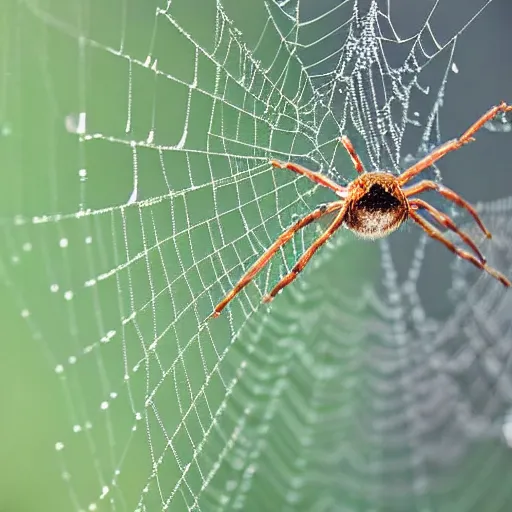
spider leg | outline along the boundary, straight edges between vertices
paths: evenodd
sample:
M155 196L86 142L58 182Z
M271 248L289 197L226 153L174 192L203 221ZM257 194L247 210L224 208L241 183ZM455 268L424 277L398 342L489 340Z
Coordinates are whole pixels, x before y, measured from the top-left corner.
M503 101L498 105L494 106L491 108L466 130L459 140L468 140L489 121L496 117L500 112L504 113L512 111L512 106L507 104L507 103Z
M420 215L413 210L409 210L410 217L432 238L440 242L451 251L460 257L470 262L478 268L485 271L500 282L506 287L510 287L512 284L506 277L495 269L480 261L473 255L468 252L461 249L444 237L440 231L427 221L423 219Z
M227 305L255 276L268 262L282 246L288 242L293 237L296 232L323 216L343 208L344 201L335 201L319 208L308 214L294 224L280 235L274 243L270 247L251 267L225 297L215 308L210 317L218 317L222 311Z
M460 149L465 144L471 141L472 139L461 142L460 139L453 139L438 147L418 162L401 174L397 179L400 186L402 186L408 182L412 178L433 164L448 153Z
M360 174L364 173L365 171L364 167L352 144L350 140L347 136L343 136L339 139L349 154L351 158L356 171Z
M508 105L504 102L491 108L474 123L458 138L447 142L435 149L418 162L401 174L398 178L399 185L403 185L415 176L433 164L448 153L459 149L464 145L474 140L473 135L489 121L493 119L498 113L512 111L512 106Z
M487 238L491 238L492 236L483 223L474 207L455 192L444 186L429 180L424 180L415 185L404 189L403 190L405 196L409 197L425 191L432 190L439 192L442 196L468 211Z
M270 164L278 168L291 170L292 171L305 176L315 183L321 185L330 189L341 198L345 198L347 195L347 188L336 183L325 176L319 173L314 172L300 165L290 162L284 162L272 159L270 160Z
M319 236L315 242L311 245L299 259L292 269L290 273L283 277L267 296L263 297L263 302L269 303L277 294L281 290L295 280L298 275L316 252L334 233L344 222L348 206L345 202L339 212L333 221L323 234Z
M435 208L427 202L420 199L413 199L409 201L409 205L413 207L421 208L429 212L436 221L458 235L461 239L464 242L472 249L482 263L486 264L486 259L479 250L474 242L468 234L463 231L453 222L451 218Z

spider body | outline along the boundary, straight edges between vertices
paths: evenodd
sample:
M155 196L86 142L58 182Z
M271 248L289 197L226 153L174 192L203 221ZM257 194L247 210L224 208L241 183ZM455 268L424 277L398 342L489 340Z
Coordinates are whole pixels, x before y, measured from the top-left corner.
M375 171L362 174L348 186L347 197L351 198L346 214L345 225L359 236L363 238L374 239L385 237L396 229L406 220L408 215L407 200L398 183L395 176L386 172Z
M334 214L334 219L328 227L303 254L287 275L283 277L262 301L269 302L286 286L296 278L319 248L343 225L361 237L371 239L382 238L394 231L408 218L415 222L432 238L439 241L455 254L487 273L507 287L512 286L510 280L498 271L487 265L486 260L471 237L457 226L451 218L420 198L412 197L427 191L435 191L469 213L487 238L491 237L473 206L453 191L433 181L424 180L414 185L407 186L410 180L432 165L448 153L457 150L474 140L473 135L498 114L512 111L512 107L503 102L488 111L467 129L460 137L444 143L399 175L378 171L366 172L361 161L349 139L343 135L341 141L351 158L358 175L347 187L338 184L325 176L294 163L269 160L272 166L301 174L316 184L330 189L339 198L316 209L306 215L282 233L268 249L260 256L233 288L215 308L211 316L216 318L227 305L255 276L296 232L327 214ZM454 233L471 251L460 248L449 239L433 224L417 213L420 209L425 211L435 223Z

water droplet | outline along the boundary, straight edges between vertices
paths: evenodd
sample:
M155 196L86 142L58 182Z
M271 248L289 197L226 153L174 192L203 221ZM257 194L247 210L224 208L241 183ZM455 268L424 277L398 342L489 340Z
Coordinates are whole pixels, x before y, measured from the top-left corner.
M65 117L65 124L66 130L70 133L81 135L85 134L86 130L86 112L82 112L78 114L70 114Z
M0 136L6 137L11 135L12 133L12 128L9 123L6 123L6 122L2 124L0 128Z

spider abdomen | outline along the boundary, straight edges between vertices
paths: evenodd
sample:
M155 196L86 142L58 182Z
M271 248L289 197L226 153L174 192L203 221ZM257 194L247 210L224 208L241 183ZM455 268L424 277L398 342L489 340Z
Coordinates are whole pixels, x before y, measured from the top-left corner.
M354 195L346 215L346 225L360 237L374 239L384 237L399 227L407 217L407 200L398 185L394 176L388 173L380 172L370 172L362 175L352 183Z

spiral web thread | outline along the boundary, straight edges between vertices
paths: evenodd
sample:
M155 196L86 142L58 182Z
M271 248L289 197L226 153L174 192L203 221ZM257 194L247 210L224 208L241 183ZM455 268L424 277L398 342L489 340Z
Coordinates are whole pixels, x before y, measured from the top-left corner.
M424 262L425 238L417 242L407 278L399 281L390 243L380 244L381 279L372 287L361 275L352 295L317 268L329 263L335 247L326 247L301 279L269 309L260 305L261 295L283 275L316 235L314 228L299 234L216 321L206 321L214 306L254 260L291 221L328 196L300 178L270 169L269 157L296 161L345 183L355 175L337 141L340 134L348 133L368 168L385 167L396 173L404 166L404 136L416 137L414 158L441 141L438 114L450 74L457 71L454 58L458 37L480 20L491 1L482 0L476 9L461 8L457 25L441 36L432 20L447 1L433 2L412 35L402 38L393 20L393 2L221 2L142 2L137 7L124 0L109 8L85 1L58 8L48 1L15 2L13 19L26 20L25 26L5 23L7 47L2 59L15 78L2 85L3 135L13 141L5 158L21 176L3 208L0 272L32 334L61 383L62 421L58 421L55 448L73 510L359 510L384 504L392 510L433 510L454 497L460 510L476 510L485 495L486 510L500 510L510 498L509 486L488 483L497 468L508 464L506 452L494 450L485 460L490 470L460 466L457 474L442 472L462 458L479 457L471 441L493 442L505 432L504 414L512 395L506 340L510 340L509 304L495 283L479 281L463 264L453 264L452 314L443 322L427 318L418 294L418 278ZM512 258L506 221L511 205L504 201L481 207L497 241L490 258L503 271L510 270ZM26 56L37 57L37 100L44 103L41 126L8 124L10 118L27 116L26 94L14 85L26 77ZM482 483L464 495L464 475ZM39 165L29 164L20 155L35 151ZM23 147L21 137L34 137L36 149Z

